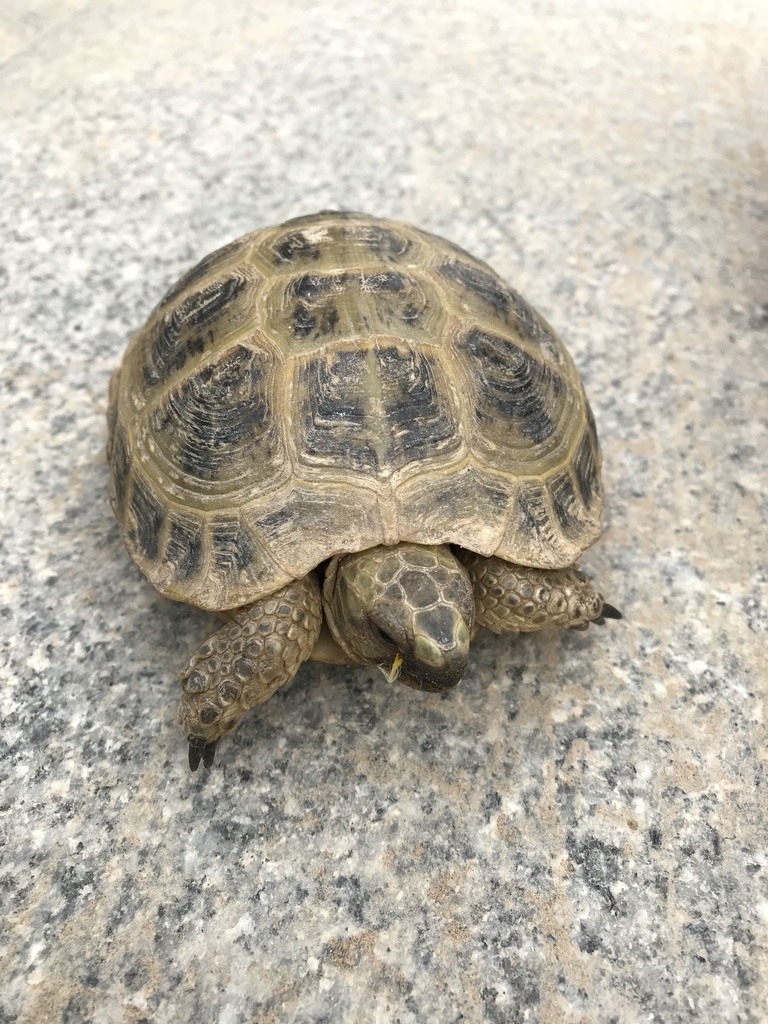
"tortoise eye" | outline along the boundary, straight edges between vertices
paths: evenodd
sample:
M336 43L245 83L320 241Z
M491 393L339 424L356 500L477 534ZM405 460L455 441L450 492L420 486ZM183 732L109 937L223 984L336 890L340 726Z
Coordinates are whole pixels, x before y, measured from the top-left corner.
M397 646L395 641L388 633L381 629L377 627L376 630L379 636L386 644L394 647Z

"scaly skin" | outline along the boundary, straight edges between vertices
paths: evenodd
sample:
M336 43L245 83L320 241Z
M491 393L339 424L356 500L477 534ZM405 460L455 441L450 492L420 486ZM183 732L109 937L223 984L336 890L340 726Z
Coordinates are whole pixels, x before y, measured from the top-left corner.
M198 649L181 678L184 692L177 717L190 743L190 766L194 771L202 758L207 767L211 765L217 739L235 729L250 708L268 699L278 687L288 682L311 653L320 632L322 617L320 589L315 577L311 575L284 587L262 600L233 612L229 621Z
M516 565L496 557L484 557L462 550L458 556L469 573L475 596L477 625L488 628L496 633L535 631L552 627L586 629L590 622L602 623L603 616L617 618L620 614L606 603L587 576L574 566L563 569L549 570Z

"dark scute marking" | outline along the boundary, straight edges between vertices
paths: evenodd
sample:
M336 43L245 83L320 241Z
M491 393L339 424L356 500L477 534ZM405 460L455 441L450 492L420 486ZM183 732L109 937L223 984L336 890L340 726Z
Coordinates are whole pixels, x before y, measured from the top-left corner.
M412 461L455 450L462 444L460 433L436 381L435 359L413 350L390 345L375 349L376 365L370 366L368 351L356 349L344 350L309 360L300 370L299 385L306 397L301 405L305 452L313 459L359 471L375 471L381 468L377 450L382 442L386 443L386 465L400 467ZM374 394L380 396L376 402L371 401Z
M114 443L114 437L118 413L118 406L117 397L109 403L107 414L107 443L106 447L107 457L111 461L112 448ZM113 380L119 381L120 371L118 370ZM114 387L114 394L116 395L120 387ZM110 394L113 390L112 381L110 384Z
M399 257L405 255L411 246L410 241L393 230L374 224L361 224L361 225L343 229L343 236L348 238L353 242L362 244L373 254L383 257Z
M377 291L398 292L403 290L406 286L406 282L405 278L401 273L389 271L365 275L365 288L369 291Z
M310 360L301 366L299 373L299 386L305 397L302 403L301 412L306 451L309 456L359 471L370 471L379 468L376 452L362 435L367 422L364 401L364 381L367 373L366 352L356 349L338 351L329 357L321 356Z
M189 296L172 309L165 313L154 329L154 337L149 354L149 361L144 371L145 382L151 386L165 379L171 372L180 370L190 356L201 353L213 340L213 333L206 330L243 288L246 282L240 277L232 277L215 282L206 288Z
M336 352L330 361L323 357L312 360L311 364L315 387L316 406L320 420L330 425L335 421L339 425L350 423L361 426L364 422L364 413L361 386L366 369L366 352L356 349Z
M507 313L510 306L510 294L508 288L489 271L457 261L450 261L437 268L439 273L446 279L454 281L477 296L499 313Z
M241 249L241 243L238 239L210 253L180 278L165 295L160 304L164 305L174 300L193 284L209 274L218 266L229 259Z
M564 382L553 370L507 339L472 328L459 347L474 359L476 373L481 385L482 394L500 415L516 421L525 437L537 444L545 440L552 434L555 426L546 409L548 395L560 396L564 388ZM482 420L488 415L481 404L477 410L477 417Z
M459 284L492 310L495 315L506 325L514 328L527 340L542 345L551 359L558 361L559 341L546 324L520 294L500 280L489 267L485 270L477 266L451 260L436 269L442 276Z
M292 262L295 258L317 260L320 255L320 251L317 245L309 240L301 231L291 231L277 239L273 244L273 248L280 262Z
M298 337L304 338L315 332L318 338L334 333L339 317L335 295L344 290L348 283L348 275L323 276L306 274L296 279L290 286L289 293L299 299L292 312L292 330Z
M137 541L147 558L152 559L157 559L159 534L162 528L165 518L165 512L163 507L142 477L136 476L134 480L134 485L130 507L136 522Z
M302 302L298 302L294 308L292 318L293 332L301 338L308 336L314 329L316 325L316 318L310 314L308 307Z
M110 464L115 491L117 509L122 513L124 509L131 460L123 427L119 419L116 423L112 439Z
M291 522L294 517L294 511L292 505L288 504L282 507L274 509L263 515L258 521L258 527L264 527L269 533L278 533L282 527Z
M592 434L588 425L584 432L574 453L572 466L582 498L586 506L589 507L599 492L599 481L595 456L596 450Z
M405 323L418 326L427 306L427 300L418 281L404 272L380 269L375 271L354 271L329 274L303 274L290 281L285 290L283 304L289 311L290 333L302 339L311 337L313 341L324 341L330 336L341 336L338 326L343 312L347 314L343 334L353 338L366 337L376 333L398 333L398 328Z
M214 521L211 531L213 556L217 566L227 571L239 571L246 568L252 562L256 549L251 534L239 519L225 520Z
M388 228L379 225L372 219L359 215L328 212L312 217L299 218L284 225L293 229L276 238L271 247L280 263L286 263L318 260L324 251L330 248L337 249L339 254L346 252L347 258L355 260L354 250L363 248L371 254L385 260L398 260L408 252L412 244L409 239ZM327 218L332 218L340 223L326 225L326 235L318 240L310 240L298 225L314 225ZM363 223L346 223L360 217Z
M520 525L526 530L538 536L543 536L549 521L549 515L543 494L540 487L530 486L521 491L518 498L517 509Z
M377 355L385 423L374 427L377 433L389 434L387 457L392 465L399 467L411 461L428 457L438 452L443 453L457 450L461 444L460 432L436 383L434 358L415 350L402 351L395 346L388 346L377 350Z
M554 512L564 531L569 532L580 525L581 519L571 476L568 472L562 472L550 481L550 490Z
M218 480L224 471L236 461L241 462L245 455L234 450L244 447L264 430L270 418L266 385L264 380L266 356L238 345L214 363L202 369L169 395L165 406L153 414L152 427L159 433L169 432L178 446L176 460L186 474L204 480Z
M166 559L176 567L176 575L186 579L195 574L200 567L202 559L202 525L187 518L182 519L172 518L170 522L170 532L166 550Z
M516 292L512 288L507 288L509 306L512 310L518 327L524 338L535 340L540 340L540 336L545 333L551 337L548 332L544 332L541 324L532 307Z
M305 274L292 281L290 288L291 294L312 303L318 298L331 292L339 292L344 290L348 283L350 275L345 274L329 275Z

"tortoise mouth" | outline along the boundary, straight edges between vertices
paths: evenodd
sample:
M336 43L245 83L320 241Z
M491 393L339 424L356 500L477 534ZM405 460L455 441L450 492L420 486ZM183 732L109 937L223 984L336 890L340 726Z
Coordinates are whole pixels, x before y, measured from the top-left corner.
M437 670L433 667L409 660L405 661L397 677L397 681L413 689L429 692L446 692L456 687L462 678L466 668L466 658L459 662L447 663L444 668Z

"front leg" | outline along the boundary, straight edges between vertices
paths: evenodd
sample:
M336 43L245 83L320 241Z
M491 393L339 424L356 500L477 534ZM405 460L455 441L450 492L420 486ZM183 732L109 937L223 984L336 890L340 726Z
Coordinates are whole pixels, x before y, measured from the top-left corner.
M606 618L621 618L621 613L606 602L586 575L573 566L564 569L550 570L517 565L496 557L485 557L463 550L459 556L470 576L475 597L477 626L484 626L497 633L534 631L552 627L586 629L591 622L602 624Z
M196 770L201 760L207 768L212 766L217 739L235 729L250 708L268 699L277 688L291 680L300 666L310 655L320 632L322 617L320 590L317 580L311 575L286 586L259 601L230 613L230 619L198 649L181 678L184 692L177 718L188 739L190 769Z

